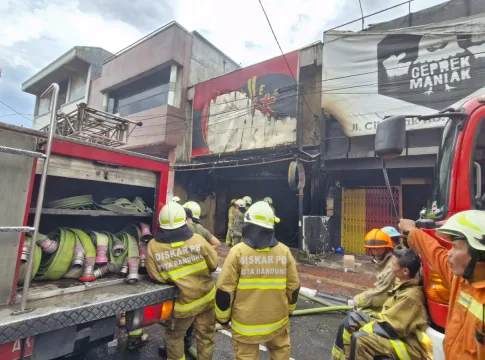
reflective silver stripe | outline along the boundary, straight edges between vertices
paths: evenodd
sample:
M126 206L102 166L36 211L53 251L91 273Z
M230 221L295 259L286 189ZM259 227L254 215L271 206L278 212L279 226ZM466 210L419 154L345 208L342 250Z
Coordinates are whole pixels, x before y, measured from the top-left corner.
M476 300L469 294L466 293L462 291L459 296L458 301L458 302L468 310L468 312L475 316L479 321L483 321L484 315L484 305L480 303Z
M231 315L231 308L228 309L224 311L222 310L216 305L215 309L216 317L220 319L229 319Z
M183 267L173 270L169 271L165 271L161 273L161 276L165 279L167 275L172 280L177 280L182 278L188 275L198 272L202 270L207 269L207 264L204 260L200 261L200 262Z
M286 278L277 278L273 279L269 278L250 278L248 279L240 279L237 288L241 290L250 289L270 290L273 289L286 289Z
M174 307L174 311L179 312L188 312L198 308L208 303L213 300L214 300L216 290L215 285L210 292L204 296L190 303L185 304L181 304L177 302L176 302Z
M247 336L258 336L270 334L278 330L284 326L288 323L288 317L285 318L277 322L271 324L253 325L246 325L239 323L233 319L231 321L231 326L234 331L242 335Z
M394 349L400 360L411 360L411 358L407 350L406 346L402 341L398 340L390 340L391 343Z
M335 345L334 345L332 349L332 353L333 359L340 360L346 360L346 357L343 351Z

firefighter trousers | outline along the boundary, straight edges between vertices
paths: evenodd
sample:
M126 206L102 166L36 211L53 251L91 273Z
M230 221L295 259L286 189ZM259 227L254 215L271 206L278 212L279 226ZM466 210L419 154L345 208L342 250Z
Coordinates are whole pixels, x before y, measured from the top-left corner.
M396 345L393 345L392 341L384 338L375 334L370 334L362 332L356 332L352 334L351 343L347 357L350 360L373 360L377 357L381 357L386 359L401 360L420 360L420 357L416 358L409 357L409 355L402 346L398 346L397 349L400 353L399 356L396 351Z
M270 354L270 360L290 360L291 350L289 332L289 326L286 327L277 333L275 337L266 343L266 346ZM236 341L233 337L232 342L234 350L234 360L259 360L259 348L260 344L249 344Z
M228 245L232 245L232 238L230 234L230 229L228 229L226 236L226 244Z
M371 321L371 317L367 313L362 312L350 311L339 327L336 338L335 343L332 350L332 360L344 360L348 357L348 353L350 349L351 337L352 333L367 323Z
M168 359L173 359L175 360L184 359L185 354L184 349L184 338L189 327L193 324L197 343L197 360L212 360L215 344L215 326L216 320L214 307L213 307L195 316L184 318L174 318L169 321L166 332L165 343Z

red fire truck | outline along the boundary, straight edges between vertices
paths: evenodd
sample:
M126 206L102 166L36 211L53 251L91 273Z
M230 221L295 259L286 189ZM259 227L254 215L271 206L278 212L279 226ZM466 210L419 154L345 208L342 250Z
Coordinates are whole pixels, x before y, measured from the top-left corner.
M419 116L395 116L387 119L378 125L376 136L376 154L386 159L391 159L396 156L400 155L405 146L405 130L406 118L417 118L423 121L427 121L438 118L448 118L444 129L434 174L432 189L425 214L422 219L417 221L417 225L433 237L445 248L451 248L451 244L436 236L436 229L446 221L449 217L458 212L471 209L485 210L485 195L482 191L485 179L481 172L485 165L485 95L468 100L461 108L457 109L450 108L433 115ZM430 326L428 333L433 340L435 360L444 359L442 344L446 322L450 292L448 288L430 266L425 261L424 266L424 282L430 321Z
M81 278L38 279L40 272L54 267L53 261L43 250L36 270L33 243L40 235L54 232L50 239L55 239L55 229L81 229L84 233L115 234L129 224L148 224L155 230L158 225L157 216L166 199L169 165L165 160L73 138L54 135L54 129L48 133L0 123L0 186L2 198L0 230L0 360L14 360L23 358L50 359L72 354L96 344L113 340L119 325L119 314L125 314L127 330L134 330L168 318L172 315L173 302L178 293L174 286L155 284L142 275L124 278L119 273L110 275L99 268L96 280L87 282ZM82 196L84 200L88 194L94 198L126 199L143 198L147 210L127 212L104 209L55 207L47 205L59 200ZM32 239L27 262L25 241L28 235ZM30 275L23 278L19 273ZM59 244L63 243L58 235Z

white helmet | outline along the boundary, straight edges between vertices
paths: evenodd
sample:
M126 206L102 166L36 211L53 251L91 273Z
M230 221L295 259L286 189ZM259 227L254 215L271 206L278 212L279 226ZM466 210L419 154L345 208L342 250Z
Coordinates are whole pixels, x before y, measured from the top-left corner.
M269 197L265 197L263 201L267 202L268 204L272 205L273 202L271 198Z
M251 206L252 202L252 198L248 196L246 196L241 199L244 200L247 205L247 206Z
M239 199L235 202L235 206L236 205L240 207L246 207L246 203L245 200L241 199Z
M178 196L174 196L172 199L172 201L177 202L179 202L181 200Z
M438 231L446 235L453 237L465 237L469 245L474 249L481 251L485 251L485 212L477 210L468 210L456 214L449 218L446 222Z
M244 222L246 223L250 223L266 228L270 229L274 229L274 224L280 222L280 219L276 217L272 209L268 203L264 201L258 201L253 205L249 208L245 215Z
M159 223L161 228L167 230L173 230L181 227L186 224L186 218L185 211L181 205L173 201L171 201L165 204L160 212L159 217Z
M193 218L200 220L201 211L201 207L197 203L193 201L189 201L182 206L185 208L187 208L191 210L192 212Z

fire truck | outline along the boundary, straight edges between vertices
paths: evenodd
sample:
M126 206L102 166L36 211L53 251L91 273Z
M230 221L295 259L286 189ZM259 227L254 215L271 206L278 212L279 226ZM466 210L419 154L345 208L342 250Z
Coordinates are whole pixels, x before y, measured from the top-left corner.
M452 244L436 235L437 229L451 216L461 211L473 209L485 210L485 195L482 190L485 181L482 171L485 165L485 95L471 99L464 103L461 108L449 108L435 114L421 116L417 115L409 116L394 116L386 119L377 126L375 147L376 153L386 161L400 155L405 147L406 118L417 118L422 121L428 121L439 118L446 118L446 124L444 128L433 179L432 188L427 208L421 218L417 222L417 226L430 235L445 248L450 249ZM434 354L434 360L444 360L442 343L444 338L450 292L447 286L427 262L423 262L423 269L424 284L430 322L428 333L433 340Z
M100 144L100 136L93 142L77 138L56 135L56 111L52 111L50 130L46 132L0 123L0 186L2 197L0 215L0 360L12 360L28 358L46 360L79 353L97 344L113 341L123 326L132 331L170 318L178 292L175 286L153 283L142 271L146 245L158 223L157 215L166 200L169 166L166 160ZM91 121L106 129L110 120L115 130L126 125L124 119L109 119L109 114L101 114L103 119ZM57 85L53 84L46 92L57 96ZM84 136L68 123L63 127Z

